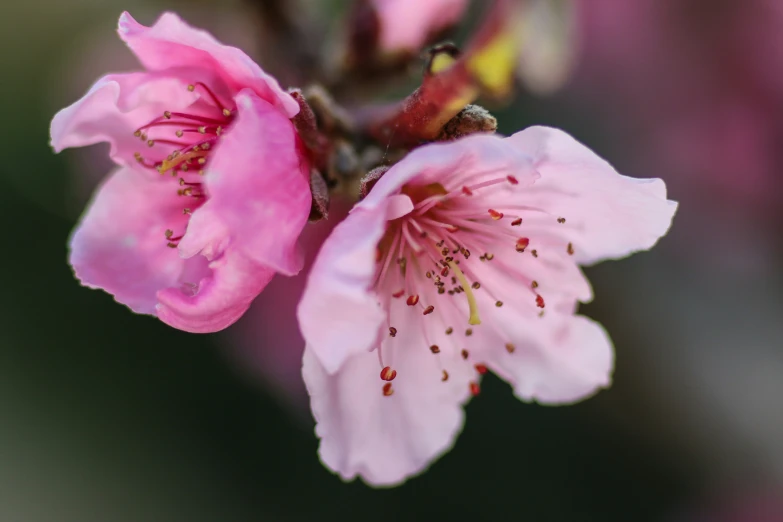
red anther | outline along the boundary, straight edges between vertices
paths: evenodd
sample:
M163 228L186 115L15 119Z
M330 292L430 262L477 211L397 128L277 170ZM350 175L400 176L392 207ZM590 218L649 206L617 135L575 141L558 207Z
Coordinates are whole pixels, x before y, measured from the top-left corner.
M512 185L516 185L519 183L516 177L513 176L508 174L507 179Z
M516 251L521 253L525 251L525 249L529 246L530 240L529 242L529 238L523 237L524 238L519 238L516 243Z
M459 227L458 227L454 225L447 225L449 226L445 227L447 231L451 233L455 233L459 231L460 230Z
M515 347L514 345L510 343L506 343L505 346L506 351L510 354L515 352Z
M392 385L389 381L387 383L383 385L382 391L384 396L391 396L394 392Z
M472 190L467 187L468 186L463 186L462 189L463 194L467 195L468 196L472 196L473 194Z
M536 304L538 307L543 309L545 307L545 303L543 298L541 295L537 295L536 298Z
M415 306L419 301L419 296L417 295L412 295L407 298L406 304L410 306Z
M439 346L435 345L431 345L433 346L430 346L430 350L433 354L437 354L440 353L440 349Z
M467 359L469 355L468 351L466 349L462 349L464 350L461 350L461 355L464 360L468 360Z
M406 290L402 289L392 294L393 297L395 298L399 298L403 296Z
M479 395L480 393L480 388L478 383L474 382L470 382L469 386L470 392L474 397Z
M493 209L488 209L488 212L493 220L499 220L503 218L504 214Z
M423 311L423 315L427 315L431 314L434 310L434 306L430 305Z
M389 333L391 337L395 337L397 333L397 329L394 327L390 327L389 329Z
M573 255L574 253L574 248L572 243L570 241L567 246L567 252L569 255Z
M512 220L511 226L519 226L521 225L523 221L522 218L518 218L513 221Z
M397 374L396 370L393 369L387 366L388 367L385 367L381 370L380 375L381 379L385 381L391 381L395 378Z
M476 364L475 367L476 371L480 374L482 375L486 374L488 370L486 366L483 364Z
M444 277L448 276L449 272L449 270L448 265L441 270L440 274Z
M445 382L449 379L449 375L447 371L445 370L442 371L442 376L441 380L444 382Z

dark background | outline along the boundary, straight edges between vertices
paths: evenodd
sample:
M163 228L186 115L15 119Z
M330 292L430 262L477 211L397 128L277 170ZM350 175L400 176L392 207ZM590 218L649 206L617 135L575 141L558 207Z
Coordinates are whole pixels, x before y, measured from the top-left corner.
M510 107L496 111L505 134L535 123L566 128L629 176L664 178L680 208L671 232L654 251L588 269L597 300L581 310L605 324L618 349L614 386L574 407L551 408L519 403L499 379L487 378L480 397L467 407L467 424L454 449L422 476L392 490L374 490L358 482L346 484L322 467L297 369L301 350L292 324L276 325L292 314L296 296L270 310L272 297L301 283L275 282L250 314L226 333L192 336L130 312L106 294L79 286L66 262L66 241L94 186L109 169L102 147L53 155L47 144L51 115L80 96L103 73L133 69L133 59L114 35L118 15L125 9L147 25L167 8L255 56L268 55L255 38L258 27L249 5L238 2L31 0L6 6L0 24L0 223L3 227L0 299L0 522L21 521L404 520L655 521L704 520L783 521L783 507L776 506L783 483L783 296L781 253L783 150L783 6L767 0L577 0L578 52L570 82L557 93L537 96L523 90ZM331 23L345 2L309 2L308 16Z

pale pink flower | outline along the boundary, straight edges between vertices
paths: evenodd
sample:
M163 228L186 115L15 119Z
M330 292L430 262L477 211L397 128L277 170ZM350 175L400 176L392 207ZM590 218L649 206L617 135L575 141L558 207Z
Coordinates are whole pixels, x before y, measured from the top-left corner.
M458 23L468 5L468 0L370 0L377 14L379 25L379 46L382 51L390 54L401 53L416 53L429 42L432 37Z
M119 20L119 34L147 70L143 72L109 75L99 80L80 101L56 114L50 130L54 150L108 141L112 159L120 166L99 189L72 237L70 261L77 276L87 286L103 289L138 313L153 314L172 326L197 333L224 329L241 315L276 272L295 275L303 264L296 243L310 210L309 167L290 119L298 112L297 102L241 50L223 45L206 32L192 28L172 13L165 14L151 27L144 27L125 12Z
M323 462L347 480L359 475L371 484L396 484L419 472L451 446L463 423L462 403L480 391L481 375L490 370L510 383L519 399L553 405L577 401L610 384L614 351L601 325L574 313L577 303L591 300L591 288L577 265L625 256L652 247L669 228L677 204L668 200L662 180L640 180L619 175L610 165L562 131L535 126L507 138L479 134L455 142L422 146L390 169L325 242L314 265L297 315L307 344L302 372L309 392Z

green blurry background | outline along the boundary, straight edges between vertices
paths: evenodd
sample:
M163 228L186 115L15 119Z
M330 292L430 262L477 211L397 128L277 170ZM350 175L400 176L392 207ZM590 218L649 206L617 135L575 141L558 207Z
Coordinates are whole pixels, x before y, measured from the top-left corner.
M313 427L295 370L301 346L277 335L262 311L243 320L236 332L264 332L199 336L175 331L150 318L134 315L103 293L80 287L66 263L66 241L94 186L110 167L101 149L53 154L47 144L51 115L80 96L99 75L136 67L114 33L119 12L126 9L147 25L167 8L259 58L269 53L254 35L259 26L247 4L227 1L31 0L7 2L0 20L0 222L4 227L0 268L0 522L65 522L263 520L494 520L569 521L723 520L729 505L774 502L783 480L783 361L780 202L746 196L742 186L753 172L736 171L738 188L716 189L711 166L697 168L677 157L666 163L651 144L659 119L671 118L672 134L680 130L678 107L651 115L649 106L680 74L654 76L650 99L619 100L614 91L648 59L616 56L612 67L592 67L589 41L578 59L576 78L556 96L523 95L499 116L503 133L536 123L561 126L593 147L625 173L639 177L663 177L681 206L672 233L652 252L589 269L597 300L582 311L606 324L618 350L614 387L585 403L562 409L518 403L499 379L487 378L480 397L467 407L467 425L454 450L434 464L427 473L394 490L372 490L359 482L345 484L318 463ZM286 373L251 367L251 352L287 351L295 369ZM687 0L690 21L728 38L711 15L720 3ZM310 16L333 20L335 2L314 2ZM581 9L619 10L627 0L583 2ZM683 84L685 105L703 100L699 85ZM783 194L778 176L761 190L764 196ZM689 41L700 42L706 35L673 27ZM729 144L761 125L729 132ZM783 122L778 104L764 114ZM783 512L770 508L768 519L783 520ZM629 46L638 32L629 21ZM706 144L718 155L725 144ZM658 31L662 43L675 36ZM727 520L757 520L741 514ZM733 74L722 81L743 81Z

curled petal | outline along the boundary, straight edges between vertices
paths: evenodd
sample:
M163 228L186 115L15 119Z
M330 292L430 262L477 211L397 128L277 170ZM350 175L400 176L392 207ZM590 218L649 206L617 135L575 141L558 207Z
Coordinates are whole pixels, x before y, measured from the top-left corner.
M312 268L297 314L303 336L314 356L319 358L321 367L330 374L335 373L351 356L368 352L375 346L385 315L371 287L375 273L375 265L377 246L385 230L387 210L383 207L371 210L355 208L349 216L336 227L324 244Z
M538 179L539 175L532 166L530 157L507 145L495 136L478 134L449 143L435 143L416 149L383 175L375 184L367 197L359 203L360 207L369 208L377 205L389 196L399 191L403 185L414 180L417 185L424 185L448 181L455 186L446 186L446 190L460 189L459 180L479 184L482 180L512 173L516 176L516 190L530 186Z
M110 143L110 155L116 163L127 166L135 165L134 152L148 152L146 145L133 132L155 118L161 116L165 110L175 111L183 109L195 101L197 96L187 91L185 81L167 73L130 73L105 76L94 84L84 97L57 113L52 121L50 130L52 146L57 153L68 147L78 147L103 142Z
M205 180L210 199L199 211L217 216L234 240L233 245L256 262L289 275L297 274L302 266L302 257L297 248L297 240L308 219L311 202L309 183L309 165L298 149L294 128L290 121L271 105L246 89L237 98L238 113L236 122L221 140L208 167ZM194 220L188 228L185 245L205 245L216 220Z
M634 252L651 248L668 230L677 207L675 202L666 199L666 187L661 179L639 179L622 176L608 163L563 131L544 127L532 127L510 136L506 141L533 158L534 166L542 176L530 189L520 194L519 201L545 210L553 216L563 216L568 226L562 228L562 234L572 242L573 257L579 264L589 264L605 259L621 258Z
M181 205L173 195L170 185L151 180L135 170L124 168L112 173L98 190L70 240L70 262L78 279L87 287L103 289L137 313L155 314L156 293L159 289L177 285L186 263L177 255L177 250L168 247L165 237L166 227L180 223L184 225Z
M233 324L249 307L253 300L273 278L274 271L258 264L235 249L227 248L224 253L201 268L190 281L185 281L177 288L165 288L157 293L158 302L157 314L162 321L176 328L195 333L202 333L219 331ZM206 258L197 256L188 261L199 263Z
M223 80L236 92L247 87L252 88L256 94L279 109L290 118L296 115L299 110L298 104L291 96L281 89L276 79L267 74L249 57L239 49L222 44L206 31L193 28L184 22L175 13L164 13L153 26L147 27L138 23L129 13L125 12L120 17L118 31L120 36L137 56L146 68L153 71L186 66L220 70Z

